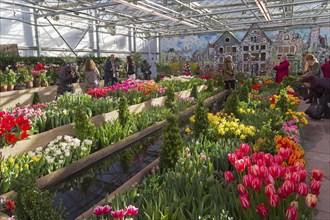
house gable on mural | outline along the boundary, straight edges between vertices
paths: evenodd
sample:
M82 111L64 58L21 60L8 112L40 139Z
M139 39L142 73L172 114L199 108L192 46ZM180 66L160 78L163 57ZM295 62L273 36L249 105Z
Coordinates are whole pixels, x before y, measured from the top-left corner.
M233 58L233 62L236 63L238 62L239 58L240 46L241 42L234 36L234 34L228 31L225 31L215 43L209 45L210 48L213 48L213 52L214 56L213 58L214 66L218 66L219 64L223 64L225 56L230 54Z
M272 41L268 37L265 33L257 24L253 24L249 29L245 35L242 40L240 51L241 51L241 61L239 70L247 73L253 75L263 75L266 73L270 74L269 66L270 64L270 53Z

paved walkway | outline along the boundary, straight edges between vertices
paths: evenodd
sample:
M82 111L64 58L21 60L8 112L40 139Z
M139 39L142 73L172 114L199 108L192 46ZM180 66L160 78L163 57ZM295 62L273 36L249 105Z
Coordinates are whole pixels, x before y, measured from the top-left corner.
M307 170L310 174L313 169L318 169L322 170L324 175L324 179L322 183L320 195L318 196L317 213L314 220L330 220L330 119L326 119L316 120L312 119L307 116L309 124L303 127L302 132L302 144L305 151L305 159L307 163ZM302 100L298 110L303 112L309 105L304 103Z

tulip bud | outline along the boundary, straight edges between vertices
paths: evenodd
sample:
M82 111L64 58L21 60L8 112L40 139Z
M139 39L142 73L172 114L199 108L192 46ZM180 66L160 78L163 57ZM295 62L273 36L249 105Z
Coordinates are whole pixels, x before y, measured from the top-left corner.
M251 184L253 190L259 191L261 189L262 181L257 177L253 177Z
M275 194L276 194L276 190L274 185L273 184L269 184L265 186L265 193L267 197L270 197L270 195Z
M303 182L299 184L297 190L297 194L300 196L306 196L308 193L308 186L304 183Z
M248 166L248 170L249 174L250 174L255 177L259 177L259 166L257 165L253 165L249 167Z
M311 208L315 208L317 204L318 199L317 199L316 195L312 194L308 194L306 197L306 205Z
M266 155L265 153L264 159L266 163L267 166L269 167L270 166L274 163L273 160L273 155L272 155L268 153Z
M283 187L286 193L286 194L290 194L294 192L295 192L295 183L293 181L289 180L285 180L283 184Z
M242 179L243 184L247 189L247 187L251 187L252 186L252 182L253 176L250 174L246 174L248 175L244 175Z
M313 169L312 172L312 178L318 181L322 181L323 179L323 172L321 170Z
M300 181L303 182L306 180L307 175L307 171L305 170L299 170L298 173L300 176Z
M226 182L228 182L228 183L234 180L234 178L232 172L228 171L225 171L224 174Z
M245 164L243 159L242 159L235 161L235 164L234 165L237 172L243 172L245 168Z
M279 186L278 193L278 194L281 199L286 199L286 198L288 194L287 194L285 189L284 189L282 185L280 188Z
M257 206L257 210L258 214L262 217L266 217L269 213L269 210L267 206L263 203L262 203Z
M243 184L238 184L238 191L240 195L244 195L249 193L247 191Z
M235 155L236 154L228 154L227 157L229 161L231 164L235 164L235 162L237 159Z
M248 154L250 152L251 148L252 147L248 144L242 144L241 143L240 148L243 154Z
M273 157L274 163L276 163L278 165L282 165L283 160L282 156L278 155L274 155Z
M269 174L265 177L264 178L264 182L267 184L275 184L275 181L273 177Z
M248 194L243 194L245 195L240 195L240 203L243 209L247 209L250 208L250 200Z
M320 181L318 181L314 179L310 182L310 184L311 192L316 195L318 195L320 193L320 189L321 185Z
M298 209L296 207L290 206L289 206L286 212L286 219L289 220L297 220L298 214Z
M274 208L278 207L280 203L280 199L278 195L276 194L271 194L268 201L270 206Z
M260 177L264 177L268 176L268 170L266 166L259 166L259 173Z
M287 159L290 157L291 153L291 149L289 148L280 148L278 152L278 156L279 154L282 158Z
M235 155L237 159L242 159L243 157L243 153L240 149L236 149L234 152Z

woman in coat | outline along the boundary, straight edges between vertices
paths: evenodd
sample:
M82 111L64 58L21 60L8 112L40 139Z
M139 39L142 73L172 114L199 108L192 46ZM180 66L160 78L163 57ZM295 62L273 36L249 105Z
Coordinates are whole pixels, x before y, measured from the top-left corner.
M289 65L290 65L288 61L286 60L286 56L284 55L281 56L281 61L279 65L275 65L274 69L277 71L275 78L275 82L277 83L281 83L283 81L284 77L288 76L289 74Z
M57 93L58 95L62 95L66 92L74 93L75 92L73 83L77 82L77 81L79 77L77 73L78 68L77 64L68 64L62 69L59 75L59 81Z
M96 67L95 63L92 59L88 58L85 63L84 69L85 77L86 88L95 88L100 87L100 75L99 71Z
M126 72L128 76L128 79L135 80L136 78L135 67L132 59L131 56L127 56L127 60L126 58L127 61Z
M225 84L225 89L229 90L230 89L235 89L236 75L235 66L232 60L232 56L228 55L225 58L224 62L223 71L223 77Z

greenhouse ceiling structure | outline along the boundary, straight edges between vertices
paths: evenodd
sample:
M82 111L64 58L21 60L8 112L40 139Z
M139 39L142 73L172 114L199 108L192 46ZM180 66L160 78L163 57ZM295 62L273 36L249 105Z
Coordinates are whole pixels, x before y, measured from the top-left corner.
M138 33L142 33L147 37L160 36L164 37L210 33L229 30L227 31L247 30L250 24L258 23L261 28L270 29L288 27L298 27L303 25L324 24L329 24L329 0L194 0L105 0L29 0L1 0L2 5L11 5L0 10L8 10L8 14L14 15L0 19L19 19L14 16L22 7L31 9L29 13L33 13L36 19L30 24L35 25L53 25L54 27L62 25L69 25L73 28L89 30L94 28L98 29L103 28L113 35L117 33L118 27L122 27L131 28Z

